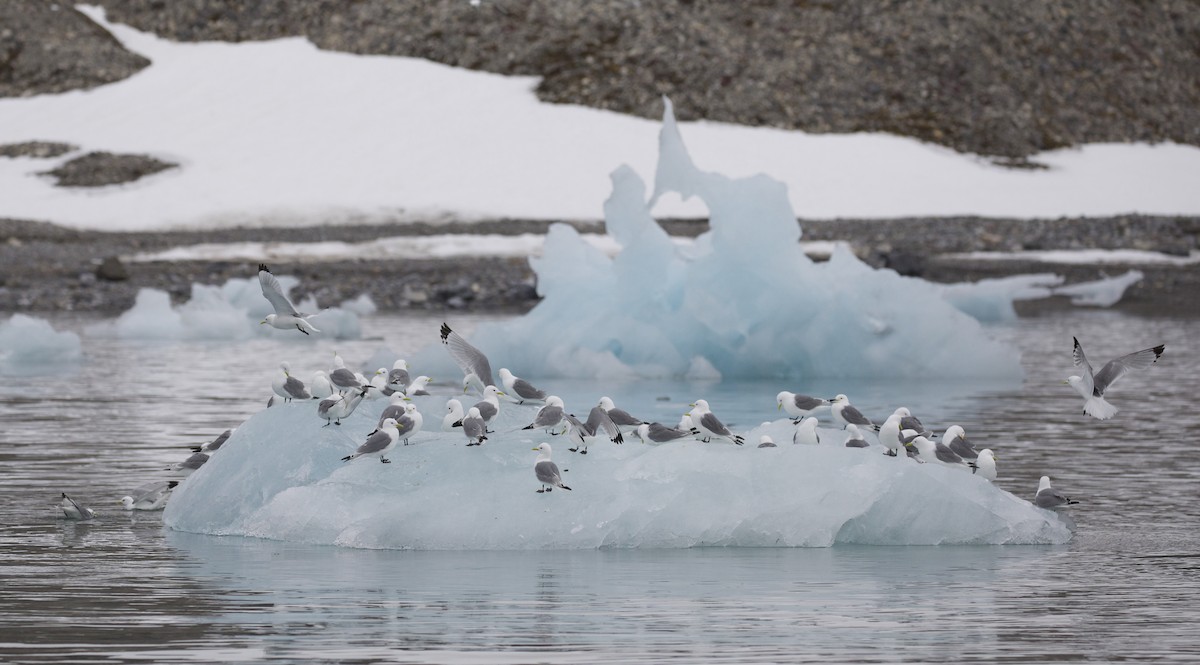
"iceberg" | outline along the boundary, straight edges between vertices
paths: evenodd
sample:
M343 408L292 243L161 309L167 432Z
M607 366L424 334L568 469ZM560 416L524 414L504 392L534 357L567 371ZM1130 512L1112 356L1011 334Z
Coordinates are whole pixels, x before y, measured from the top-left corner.
M891 545L1063 543L1072 533L1062 518L963 470L882 456L879 448L850 449L837 445L792 445L787 420L763 424L747 437L773 432L779 448L754 448L685 440L652 447L639 442L594 444L586 457L570 454L563 444L554 444L554 457L571 489L539 494L532 447L548 437L511 433L531 415L532 409L506 408L493 426L498 433L480 448L466 448L462 434L440 432L435 424L389 453L390 465L368 458L342 463L374 427L383 403L365 403L339 427L323 427L311 403L290 403L263 410L243 423L209 462L179 484L163 515L165 524L175 530L216 535L233 535L360 548L403 549L497 549L687 548L708 546L827 547L839 543ZM825 441L836 440L836 431L822 431ZM435 423L428 404L425 423Z
M15 314L0 324L0 372L23 374L44 371L54 371L63 365L80 361L82 357L82 344L78 335L68 331L58 331L46 320L21 314Z
M171 303L169 293L145 287L136 294L134 307L121 314L114 322L94 326L88 331L94 334L114 336L125 339L148 340L212 340L235 341L271 335L286 337L276 330L258 323L273 310L269 302L264 298L257 278L234 278L221 285L193 284L189 300L177 306ZM310 321L322 332L308 336L298 334L285 336L292 339L358 339L362 333L358 315L355 311L369 311L374 304L364 295L357 300L344 302L342 307L323 309ZM300 311L318 311L317 303L311 297L295 304ZM299 283L293 276L278 276L286 294Z
M530 259L542 301L522 318L480 326L471 340L495 361L538 377L705 377L709 378L934 376L1020 378L1019 353L988 336L981 324L944 300L942 286L869 267L844 247L834 247L828 261L818 263L806 256L800 244L801 231L783 184L764 175L736 179L698 169L692 162L676 126L670 101L666 101L653 194L648 197L642 178L626 165L611 173L612 193L603 206L607 233L621 249L611 258L566 224L555 224L549 230L542 257ZM689 247L676 245L651 215L655 202L666 196L696 197L709 208L710 228ZM428 351L422 359L437 362L436 354Z

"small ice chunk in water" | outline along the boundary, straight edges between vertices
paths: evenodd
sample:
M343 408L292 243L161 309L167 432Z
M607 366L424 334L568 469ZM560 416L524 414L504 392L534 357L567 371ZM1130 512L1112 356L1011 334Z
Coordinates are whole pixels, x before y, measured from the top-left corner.
M51 369L59 367L64 363L78 362L82 357L82 346L79 336L70 331L58 331L46 320L21 314L16 314L0 324L0 371L20 373L35 372L44 367Z

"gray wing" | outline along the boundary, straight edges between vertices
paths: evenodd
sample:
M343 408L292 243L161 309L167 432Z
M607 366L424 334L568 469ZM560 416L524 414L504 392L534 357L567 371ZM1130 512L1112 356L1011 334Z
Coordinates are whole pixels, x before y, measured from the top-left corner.
M619 429L603 408L597 406L592 408L586 426L593 436L598 434L602 428L604 433L615 442L621 442L623 437Z
M1130 370L1147 368L1154 363L1164 352L1165 344L1135 352L1113 360L1106 364L1094 377L1094 394L1101 397L1106 389Z
M402 389L407 387L410 383L410 376L408 370L397 368L389 371L387 378L387 385L397 385L402 386Z
M463 431L466 436L471 439L477 439L481 437L485 434L485 429L484 420L477 418L465 418L462 422Z
M452 357L465 374L473 373L480 378L484 385L495 385L489 360L481 351L469 343L460 335L452 330L447 324L443 323L441 329L441 338Z
M299 399L310 399L311 395L307 390L303 382L289 375L284 382L284 389L292 398Z
M130 494L135 503L151 496L160 494L171 487L170 483L166 481L158 481L144 484L133 490Z
M299 317L301 315L287 298L277 278L269 271L265 265L260 264L258 273L261 289L264 296L272 305L277 315L287 315Z
M390 418L396 419L399 422L401 418L405 413L405 407L393 404L388 406L382 411L377 424L377 428L382 427L385 419Z
M328 414L328 413L333 407L344 399L341 395L336 396L324 399L319 402L317 411L319 415L324 416Z
M356 450L356 454L360 455L380 452L393 442L390 437L385 431L378 431L368 437L366 441Z
M869 443L863 439L859 438L852 439L848 439L845 444L845 447L852 448L864 448L869 447Z
M935 450L937 459L945 463L952 464L959 464L963 463L963 459L949 448L940 442L935 442Z
M619 426L638 426L644 422L621 409L615 408L607 412L612 421Z
M547 405L538 411L532 424L537 428L548 428L558 424L563 419L563 411L562 407L551 405Z
M474 407L478 409L481 417L485 422L489 421L498 414L498 408L489 401L484 400L474 404Z
M398 434L400 438L404 438L412 434L415 428L415 420L411 417L406 415L404 416L396 417Z
M903 430L908 429L920 432L925 432L926 430L920 420L914 416L903 416L900 421L900 429Z
M556 486L561 483L561 473L555 462L547 460L535 463L535 472L538 480L544 484L552 485Z
M827 400L806 395L795 394L793 398L794 405L799 409L808 411L828 404Z
M545 392L538 389L528 382L523 379L517 378L513 384L513 390L517 395L523 399L529 399L544 400L547 396Z
M181 468L194 470L199 468L209 460L209 455L201 452L199 453L194 453L181 464Z
M354 374L349 370L344 368L340 368L335 370L328 375L329 380L336 386L340 388L356 388L362 385Z
M956 437L949 443L949 449L965 460L974 460L978 458L978 453L972 444L963 437Z
M1044 508L1052 508L1071 503L1071 499L1052 487L1047 489L1039 491L1035 497L1034 504L1039 507Z
M710 412L706 412L701 416L700 425L714 434L718 434L724 436L733 436L730 431L715 415Z
M845 405L841 412L842 418L849 423L861 426L873 427L873 425L857 408L852 405Z
M70 504L78 513L81 519L87 519L88 517L87 509L64 493L62 493L62 498L70 503Z
M690 433L667 426L657 422L649 423L648 438L653 441L661 443L690 436Z
M1093 368L1087 360L1081 345L1077 338L1073 337L1073 350L1072 352L1074 365L1084 367L1089 377L1093 375Z
M580 421L572 414L567 414L563 417L568 421L569 428L574 432L578 432L582 435L590 436L594 434L594 431L590 430L588 426Z
M231 435L232 431L231 429L227 429L220 435L206 446L207 450L211 451L215 451L223 445Z

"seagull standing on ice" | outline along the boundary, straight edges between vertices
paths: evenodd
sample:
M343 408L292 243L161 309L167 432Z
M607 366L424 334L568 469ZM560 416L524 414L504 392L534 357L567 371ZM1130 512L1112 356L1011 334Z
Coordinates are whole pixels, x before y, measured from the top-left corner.
M260 325L266 324L279 329L290 329L294 328L307 335L320 331L311 325L308 320L316 314L304 314L299 312L285 295L279 281L269 270L265 264L260 264L258 275L262 292L265 298L270 302L274 309L274 313L266 316Z
M312 396L317 399L323 399L331 396L334 392L334 388L324 370L317 370L314 374L312 379L309 385Z
M845 428L849 435L849 436L844 445L849 448L866 448L870 445L865 439L857 426L853 424L849 424Z
M356 409L369 389L369 386L364 386L357 392L346 395L342 394L337 394L319 402L317 411L319 416L328 421L324 427L332 423L340 426L340 420L349 417Z
M644 423L644 422L625 411L616 407L612 399L607 396L602 396L599 401L598 406L604 410L612 421L620 428L627 428L631 432Z
M979 452L972 468L974 473L990 481L995 481L997 477L997 468L994 454L991 449L984 449Z
M850 404L848 397L844 394L838 394L832 401L831 409L834 420L844 427L849 424L857 425L860 428L866 428L876 432L880 429L863 415L857 408Z
M645 443L663 443L693 436L693 433L689 430L683 430L670 427L657 422L643 423L637 426L635 430L636 435Z
M466 416L462 419L461 424L464 433L468 439L467 447L481 445L486 439L486 425L477 407L471 407Z
M818 421L816 417L810 416L803 419L797 426L793 436L793 443L797 445L820 445L820 438L817 429Z
M785 391L781 391L777 396L778 409L785 411L795 423L799 423L803 418L811 416L815 413L831 407L830 400Z
M408 397L421 396L429 396L430 394L426 389L429 384L432 380L429 376L421 375L411 381L404 392Z
M440 332L441 339L450 354L464 374L463 384L465 393L472 387L482 393L488 385L495 385L489 360L483 352L469 343L460 335L452 330L447 324L443 323Z
M963 459L941 443L930 440L924 436L917 434L912 440L921 460L927 463L938 463L948 466L962 468L968 468L967 464ZM902 430L902 436L912 436L913 430Z
M498 372L505 392L509 399L519 404L528 402L541 403L546 400L547 394L543 391L538 389L527 381L514 375L506 368L500 368Z
M706 441L716 438L724 439L738 445L743 445L744 441L743 437L734 434L712 413L706 400L700 399L690 405L692 409L691 414L692 421L702 436L702 440Z
M546 396L546 404L539 409L531 423L521 429L543 429L552 435L557 435L553 430L563 423L564 408L564 404L561 398L555 395Z
M971 443L967 439L964 429L958 425L952 425L946 429L943 435L942 443L969 463L978 459L979 454Z
M290 375L290 365L286 362L282 362L279 366L282 372L282 376L278 376L272 383L272 388L275 394L283 398L286 403L296 399L309 400L312 396L302 381Z
M465 415L463 406L459 400L455 399L449 399L446 404L446 409L447 413L444 417L442 423L442 431L447 432L453 431L455 427L459 426Z
M342 462L351 461L359 457L370 455L378 456L381 463L391 463L385 456L388 452L394 448L399 438L397 428L397 420L389 418L385 420L381 428L368 436L365 442L351 455L341 458Z
M544 442L531 450L540 452L534 464L535 474L542 486L536 493L548 493L555 487L570 491L572 489L563 483L559 468L551 459L551 448L549 444Z
M353 372L346 368L344 361L338 353L334 350L334 368L329 372L328 379L334 388L343 393L347 391L363 387L364 382Z
M1164 351L1165 344L1132 353L1110 361L1094 374L1090 365L1077 338L1073 338L1074 342L1073 353L1074 365L1084 367L1083 376L1071 376L1065 381L1085 399L1084 413L1101 420L1111 418L1119 410L1104 399L1105 392L1109 387L1130 370L1147 368L1158 360Z
M407 362L403 359L399 359L394 362L392 369L387 371L386 375L385 384L386 389L395 392L406 392L411 381Z
M1063 507L1079 503L1051 487L1049 476L1042 476L1039 482L1039 486L1033 503L1040 508L1051 509L1056 510Z

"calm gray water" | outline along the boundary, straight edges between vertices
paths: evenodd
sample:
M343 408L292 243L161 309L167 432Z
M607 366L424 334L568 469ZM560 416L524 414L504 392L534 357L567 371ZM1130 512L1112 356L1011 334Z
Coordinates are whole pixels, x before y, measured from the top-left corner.
M128 515L116 503L132 486L164 477L163 468L187 456L184 447L210 439L261 408L279 359L327 357L334 346L347 359L366 359L381 340L281 344L277 339L238 343L121 343L84 334L86 361L48 374L0 377L0 662L706 662L1200 661L1200 319L1142 317L1084 309L1022 319L992 330L1022 350L1025 384L988 386L914 377L910 382L778 382L695 385L641 383L619 386L611 394L655 418L678 418L676 403L703 395L720 405L725 420L749 425L776 417L773 395L782 388L817 393L847 392L864 411L881 418L903 401L929 424L962 423L976 443L993 447L1001 458L999 485L1024 497L1031 497L1039 476L1050 474L1056 486L1083 502L1072 512L1079 529L1069 545L1043 546L695 550L682 551L379 552L177 533L163 528L159 513ZM1165 341L1168 352L1155 368L1123 379L1111 400L1123 409L1114 421L1102 423L1079 415L1081 401L1061 382L1070 369L1070 336L1080 335L1093 362ZM367 337L381 338L403 353L435 339L439 318L374 316L363 322ZM67 490L102 512L100 519L80 524L58 519L58 493ZM561 394L590 395L594 388L576 382L542 382ZM57 315L55 327L82 331L95 320ZM456 327L468 333L478 320L458 319ZM318 363L292 360L310 373Z

